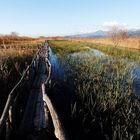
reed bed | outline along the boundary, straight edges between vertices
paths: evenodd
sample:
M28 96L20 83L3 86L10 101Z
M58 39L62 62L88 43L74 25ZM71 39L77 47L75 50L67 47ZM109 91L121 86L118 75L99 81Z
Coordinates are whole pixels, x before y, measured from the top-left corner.
M85 47L95 48L100 50L102 49L108 50L107 47L102 47L94 44L88 43L84 43L72 41L51 41L52 47L56 52L60 57L68 79L65 79L65 82L70 81L74 83L75 92L75 96L71 104L71 122L72 140L91 140L95 139L110 140L140 140L140 108L139 97L133 93L132 83L134 78L132 75L132 68L136 67L127 62L127 59L120 59L125 58L139 60L137 55L135 58L136 51L129 54L123 50L119 50L122 52L118 52L117 53L118 49L110 49L109 52L113 51L116 53L114 57L98 58L94 56L90 57L83 57L83 55L80 56L79 54L74 56L70 55L72 51L66 51L74 48L77 53L77 46L82 47L78 51ZM61 55L61 49L65 54L65 50L67 55ZM112 56L115 54L109 54Z
M132 84L133 78L131 74L131 69L126 62L119 60L102 60L95 58L91 58L83 59L79 57L75 58L71 58L66 62L69 66L70 70L69 72L71 76L73 76L75 84L76 90L76 99L72 106L72 118L75 129L75 124L77 124L75 131L77 131L77 139L93 139L118 140L116 139L123 140L125 139L130 140L132 139L137 140L140 138L140 106L139 101L135 100L132 88Z
M49 41L49 44L52 48L53 52L58 54L61 55L67 55L71 53L82 51L88 51L89 49L90 48L86 46L82 46L84 45L78 42L73 42L65 40L60 40L58 41Z
M51 45L53 50L58 53L61 54L59 53L67 54L71 52L77 52L81 50L86 51L87 49L88 51L90 47L91 48L99 50L104 53L113 57L122 58L127 59L131 61L135 61L140 62L140 52L137 50L133 50L121 48L116 48L110 45L104 45L98 44L87 42L81 41L67 40L63 40L61 41L49 41L51 42L50 45Z
M140 52L137 50L131 50L127 49L115 48L111 46L107 46L95 44L89 44L90 47L96 49L97 49L105 53L106 54L113 56L111 57L116 57L120 58L127 59L130 61L135 61L140 62Z
M31 61L33 56L38 49L38 43L33 45L32 42L30 45L26 44L26 45L28 45L23 48L20 46L16 48L13 46L9 44L11 47L9 48L5 47L7 48L0 49L0 114L1 114L4 107L5 103L7 99L7 97L11 90L15 85L18 82L27 66L29 65ZM20 44L14 44L18 46ZM23 43L22 41L21 44Z
M10 92L17 82L18 82L22 75L26 67L30 64L32 57L31 53L30 55L28 55L20 56L16 54L15 58L14 56L5 57L4 55L4 57L0 57L0 116L4 107L8 96Z
M118 47L123 48L121 47L128 49L135 49L140 50L140 37L128 37L128 38L120 40L118 40ZM80 38L78 39L79 38L73 39L71 40L75 41L85 42L99 44L107 46L109 45L114 46L114 44L111 38L107 37L103 38L89 38L83 39L85 38L81 39Z

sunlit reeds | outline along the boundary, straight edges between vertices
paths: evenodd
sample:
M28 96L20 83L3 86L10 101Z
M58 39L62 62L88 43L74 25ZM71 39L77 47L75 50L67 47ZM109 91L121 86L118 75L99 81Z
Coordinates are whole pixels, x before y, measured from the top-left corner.
M52 47L60 56L61 60L66 72L67 78L66 83L67 85L67 80L73 82L75 87L75 99L72 103L71 111L73 138L76 139L91 139L114 140L140 140L140 107L139 98L133 93L132 84L133 80L132 69L135 65L130 65L127 60L139 60L139 52L135 51L127 51L116 48L116 49L106 46L97 45L92 43L85 43L70 41L51 41ZM76 57L68 54L72 54L71 53L70 49L75 49L75 52L82 50L85 46L86 47L98 49L112 57L98 58L94 56L86 57L80 56L80 52ZM64 55L66 51L65 57L61 54L61 50Z

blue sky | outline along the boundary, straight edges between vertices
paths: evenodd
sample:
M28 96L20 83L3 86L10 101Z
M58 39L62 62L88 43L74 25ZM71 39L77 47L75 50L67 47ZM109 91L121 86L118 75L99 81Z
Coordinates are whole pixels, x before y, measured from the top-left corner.
M57 35L74 34L86 32L91 32L100 29L105 29L105 26L112 24L124 25L128 28L140 28L140 17L139 19L140 11L140 0L0 0L0 33L5 34L15 31L22 35L29 35L33 36L46 35Z

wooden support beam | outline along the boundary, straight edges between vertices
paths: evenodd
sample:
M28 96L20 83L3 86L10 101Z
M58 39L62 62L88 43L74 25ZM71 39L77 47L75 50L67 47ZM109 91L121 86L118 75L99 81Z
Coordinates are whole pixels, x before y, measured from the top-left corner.
M52 118L53 123L55 131L54 132L56 137L60 140L68 140L68 138L66 138L66 132L65 132L59 117L51 101L45 91L45 84L42 84L42 88L43 98L47 105L50 112L50 114Z

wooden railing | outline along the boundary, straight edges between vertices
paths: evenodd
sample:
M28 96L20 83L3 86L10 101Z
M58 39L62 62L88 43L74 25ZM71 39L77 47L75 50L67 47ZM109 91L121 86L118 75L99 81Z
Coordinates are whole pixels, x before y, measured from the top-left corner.
M11 110L14 106L13 107L15 100L19 99L16 97L18 97L20 93L15 92L22 84L26 77L29 70L35 65L39 63L39 59L40 57L42 61L46 61L45 62L45 63L43 62L43 70L45 66L48 73L46 73L46 76L44 76L44 73L42 74L41 75L44 77L39 79L43 79L45 78L46 79L40 82L39 80L39 85L37 80L37 82L34 82L38 84L32 84L39 87L34 87L34 89L31 90L35 91L36 89L36 88L40 88L42 93L41 94L43 95L43 99L46 103L47 107L49 110L50 115L52 119L52 121L54 128L54 135L60 140L66 140L66 134L62 125L59 117L57 112L54 107L47 94L46 95L46 91L45 89L47 84L48 86L51 76L51 64L49 60L48 54L49 44L46 42L43 47L39 50L37 52L34 56L30 65L27 67L18 83L17 83L11 91L9 95L4 109L0 119L0 136L1 134L3 129L6 124L6 140L9 140L10 138L10 127L13 122L12 121L12 110ZM27 105L29 104L25 105L28 107ZM30 94L32 94L31 92ZM26 115L28 115L27 113Z
M14 98L16 95L15 96L15 91L20 85L23 81L27 73L32 65L33 65L36 58L41 50L37 51L37 52L34 56L30 65L28 66L27 67L22 76L18 83L17 83L11 91L8 97L8 100L7 101L4 109L0 119L0 134L2 129L2 128L6 121L7 121L8 115L10 108L10 106L12 106Z

